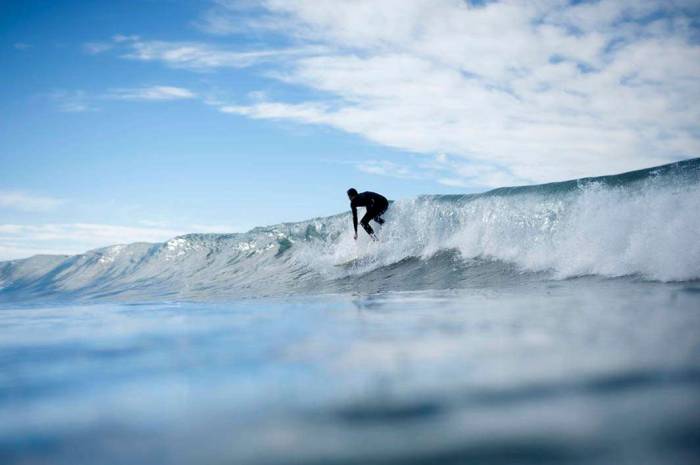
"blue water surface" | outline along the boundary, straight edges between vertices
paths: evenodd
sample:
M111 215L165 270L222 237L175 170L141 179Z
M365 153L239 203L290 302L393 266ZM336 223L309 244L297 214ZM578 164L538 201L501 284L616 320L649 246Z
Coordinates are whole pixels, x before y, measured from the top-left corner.
M0 311L0 464L220 464L352 463L356 464L549 463L674 464L695 462L700 456L700 285L696 283L665 284L623 279L580 278L575 280L534 282L500 288L285 297L212 303L91 304L26 306L6 304Z

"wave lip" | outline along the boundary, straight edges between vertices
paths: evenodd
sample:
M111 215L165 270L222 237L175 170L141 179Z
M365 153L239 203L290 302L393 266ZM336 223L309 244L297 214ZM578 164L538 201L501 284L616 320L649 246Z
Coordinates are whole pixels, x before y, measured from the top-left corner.
M372 243L361 233L359 241L353 241L349 213L299 222L257 228L242 234L192 234L174 238L162 244L135 244L106 247L74 256L40 256L0 263L0 300L14 300L30 298L99 298L152 299L271 295L352 288L353 283L368 283L368 277L385 283L387 290L413 285L425 287L462 287L474 282L501 284L524 279L562 279L587 275L610 277L633 276L656 281L690 281L700 279L700 158L618 175L531 186L501 188L481 194L454 196L426 196L393 202L385 217L387 221L380 231L381 242Z

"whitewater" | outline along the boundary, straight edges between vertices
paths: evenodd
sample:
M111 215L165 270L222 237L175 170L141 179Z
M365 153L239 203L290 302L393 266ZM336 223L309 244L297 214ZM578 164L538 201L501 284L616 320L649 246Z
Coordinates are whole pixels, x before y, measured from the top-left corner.
M236 234L188 234L164 242L115 245L71 256L45 255L0 263L0 463L5 464L293 464L419 465L434 464L674 464L700 462L700 158L627 173L532 186L506 187L479 194L443 196L429 195L392 202L374 243L363 233L354 241L350 213L264 227Z
M381 241L374 243L361 233L359 242L353 241L349 213L299 222L257 228L242 234L192 234L174 238L164 243L116 245L73 256L39 256L0 264L0 299L56 298L156 300L171 299L204 299L352 290L353 284L375 286L370 282L382 282L381 290L469 287L496 278L499 285L505 280L529 279L524 274L539 273L540 279L563 279L589 275L612 277L625 276L654 281L686 281L700 279L700 158L619 175L532 186L503 188L475 195L426 196L393 202L379 233Z

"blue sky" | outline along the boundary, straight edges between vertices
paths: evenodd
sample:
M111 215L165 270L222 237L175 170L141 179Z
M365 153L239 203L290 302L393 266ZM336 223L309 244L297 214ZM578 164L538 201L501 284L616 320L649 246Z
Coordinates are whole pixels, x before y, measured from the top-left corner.
M396 199L427 193L473 192L504 185L535 183L618 172L698 156L700 149L698 6L694 1L484 2L474 5L455 0L315 1L47 1L17 0L0 4L0 109L0 260L42 253L74 253L113 243L163 240L180 233L244 231L254 226L332 214L347 208L344 189L376 190Z

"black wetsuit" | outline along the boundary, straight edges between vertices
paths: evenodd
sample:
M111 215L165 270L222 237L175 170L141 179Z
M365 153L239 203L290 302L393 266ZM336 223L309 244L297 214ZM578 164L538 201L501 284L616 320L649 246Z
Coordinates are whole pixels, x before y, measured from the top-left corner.
M381 195L373 192L363 192L356 195L351 202L351 206L353 217L353 226L356 234L357 232L357 207L366 207L366 212L360 222L362 226L368 234L372 235L374 231L369 224L369 220L373 220L380 224L384 224L384 220L380 216L385 213L389 205L388 200Z

